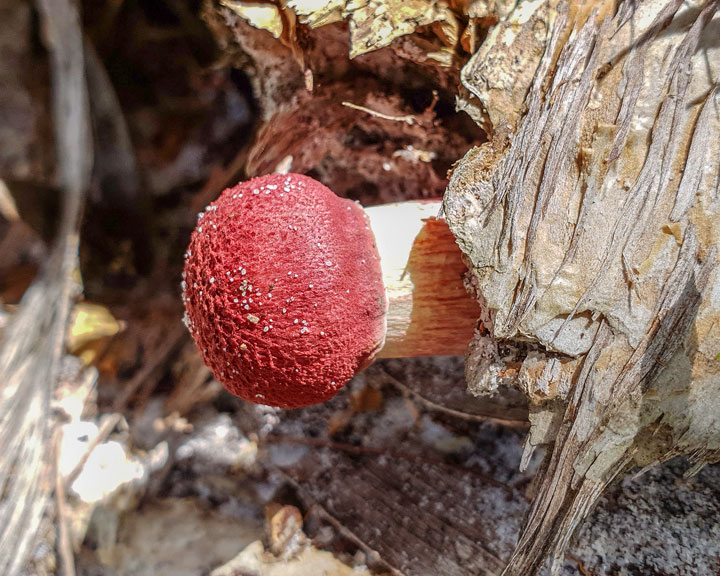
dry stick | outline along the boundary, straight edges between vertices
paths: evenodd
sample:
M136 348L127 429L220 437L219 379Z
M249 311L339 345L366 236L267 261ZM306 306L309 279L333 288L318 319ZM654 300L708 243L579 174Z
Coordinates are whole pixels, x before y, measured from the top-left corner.
M106 439L114 429L123 419L123 415L115 413L105 417L98 430L97 434L88 444L84 453L70 472L65 478L64 483L64 489L70 487L84 467L92 451Z
M351 541L364 551L367 556L371 557L380 564L394 576L405 576L405 574L385 561L377 551L372 548L351 530L345 526L336 518L313 497L307 493L297 481L280 468L273 467L274 471L281 476L299 492L304 495L304 498L310 501L309 509L319 511L324 518L330 523L346 538Z
M60 440L63 434L59 433L56 436L57 440L56 445L55 496L58 518L58 527L59 537L58 550L63 568L63 576L76 576L75 566L74 551L70 535L70 531L66 503L66 483L63 479L60 470L60 459L61 455L60 444Z
M406 395L411 395L429 410L445 414L465 420L479 422L493 422L501 424L506 427L526 429L530 426L528 421L515 419L473 414L445 407L426 398L417 392L401 382L382 367L374 367L373 369L381 372L393 385L399 389Z
M136 392L151 375L165 360L174 350L181 340L187 333L184 326L180 325L170 333L162 346L152 354L148 361L133 377L126 385L122 393L118 396L113 404L113 410L116 412L123 412L129 401Z
M585 567L581 560L570 554L566 554L565 557L576 564L578 569L583 576L595 576L595 572L591 571Z
M412 115L398 116L387 115L373 110L369 108L354 104L350 102L345 101L341 104L346 107L364 112L374 117L392 121L403 122L409 125L420 124L416 117Z
M20 218L15 201L7 186L4 181L0 178L0 213L8 222L14 222L20 219Z
M201 189L191 200L191 210L195 213L201 211L204 207L215 199L223 189L236 183L238 175L242 173L247 161L248 155L248 149L244 146L235 156L227 167L228 168L214 167L211 171L210 176Z

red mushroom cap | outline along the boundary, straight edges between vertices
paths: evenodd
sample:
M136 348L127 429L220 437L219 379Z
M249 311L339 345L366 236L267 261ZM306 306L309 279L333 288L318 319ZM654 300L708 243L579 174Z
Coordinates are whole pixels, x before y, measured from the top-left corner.
M228 391L248 401L285 408L295 408L324 402L334 396L351 377L371 361L384 342L386 303L379 258L367 217L359 204L338 197L326 187L307 176L274 174L257 178L228 189L200 215L186 255L183 285L187 325L206 363Z

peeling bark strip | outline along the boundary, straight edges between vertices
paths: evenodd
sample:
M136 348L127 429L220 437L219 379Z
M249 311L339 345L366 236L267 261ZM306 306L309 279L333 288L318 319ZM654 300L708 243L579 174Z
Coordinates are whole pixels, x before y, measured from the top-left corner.
M538 15L549 24L542 56L534 62L535 75L527 81L524 114L513 117L497 101L496 89L507 81L507 70L479 65L497 51L521 51L523 42L508 41L508 34L495 33L465 67L461 78L495 125L494 141L470 151L453 173L445 198L446 217L472 267L479 292L494 315L493 336L499 340L530 340L557 354L529 354L522 365L537 374L560 354L572 382L569 391L547 385L542 396L524 387L530 398L532 430L528 436L525 461L537 443L554 443L538 480L537 493L515 552L503 575L533 575L551 555L558 570L569 538L609 483L631 465L649 466L681 454L691 454L699 466L720 459L720 309L718 251L720 240L720 103L719 1L692 3L651 1L640 4L626 1L614 10L612 2L594 2L592 14L570 3L531 3L502 25L509 29ZM477 362L468 364L469 387L475 394L491 393L503 380L506 365L498 358L479 371ZM468 358L488 358L485 340L472 345Z

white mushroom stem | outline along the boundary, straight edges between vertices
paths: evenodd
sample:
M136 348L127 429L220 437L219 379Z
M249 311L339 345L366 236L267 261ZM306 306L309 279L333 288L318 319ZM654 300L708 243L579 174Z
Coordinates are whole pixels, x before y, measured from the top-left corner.
M464 355L481 313L478 303L465 289L463 276L467 269L462 259L462 254L444 220L437 218L441 207L441 201L412 201L366 208L376 240L389 304L385 345L377 356L388 358L441 355Z

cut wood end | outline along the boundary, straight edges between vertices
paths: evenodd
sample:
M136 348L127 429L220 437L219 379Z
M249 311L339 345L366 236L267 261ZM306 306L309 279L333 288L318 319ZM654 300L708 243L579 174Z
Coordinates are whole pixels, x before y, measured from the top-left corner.
M444 219L437 218L441 208L441 201L413 201L366 208L377 243L388 301L386 342L377 357L390 358L442 355L464 355L481 314L481 309L475 298L468 294L462 276L468 271L459 248Z

